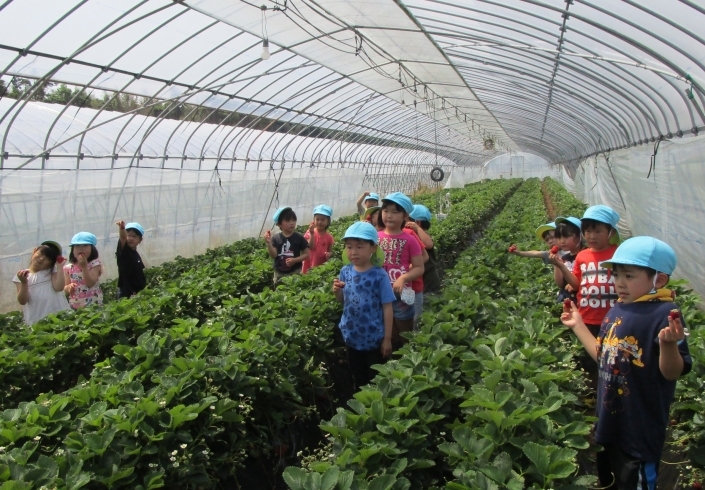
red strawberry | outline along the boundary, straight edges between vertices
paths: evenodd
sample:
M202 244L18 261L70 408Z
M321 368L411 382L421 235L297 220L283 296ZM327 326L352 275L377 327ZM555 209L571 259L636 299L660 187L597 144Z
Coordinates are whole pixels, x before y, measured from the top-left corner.
M512 244L508 249L510 253L512 253L517 251L517 246L514 244Z
M553 254L557 254L559 251L559 247L554 245L550 250L550 253Z
M563 303L564 309L566 309L570 311L572 306L572 303L570 299L565 299Z
M675 320L680 318L680 311L676 309L670 311L669 316L670 319Z
M703 490L703 486L702 486L701 482L697 481L695 481L692 486L693 490Z
M58 264L62 264L66 260L65 257L61 256L58 256L56 260L56 261Z

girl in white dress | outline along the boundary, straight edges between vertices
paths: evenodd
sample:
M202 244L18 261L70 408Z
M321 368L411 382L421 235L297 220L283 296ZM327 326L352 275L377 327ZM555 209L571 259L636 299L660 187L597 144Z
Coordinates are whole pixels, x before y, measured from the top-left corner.
M28 325L33 324L50 314L69 309L69 305L64 292L65 280L63 272L59 268L64 259L61 255L61 247L57 242L45 241L39 247L35 248L31 256L29 269L20 270L13 279L16 284L18 301L23 307L24 322Z

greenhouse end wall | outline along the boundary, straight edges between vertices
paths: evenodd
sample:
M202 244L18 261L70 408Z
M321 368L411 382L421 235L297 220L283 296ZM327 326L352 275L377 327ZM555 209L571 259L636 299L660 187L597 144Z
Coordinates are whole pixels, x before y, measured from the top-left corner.
M701 297L705 297L705 136L695 136L661 141L658 146L654 145L601 154L583 161L572 178L562 167L556 175L566 188L582 201L591 204L608 204L621 215L620 230L625 236L652 236L666 242L674 248L679 262L673 277L686 279ZM656 148L656 154L652 164L652 157Z

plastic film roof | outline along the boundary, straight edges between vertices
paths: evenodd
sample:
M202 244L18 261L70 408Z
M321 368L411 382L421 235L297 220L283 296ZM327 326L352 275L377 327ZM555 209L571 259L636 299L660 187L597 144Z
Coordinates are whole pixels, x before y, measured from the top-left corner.
M0 109L0 160L4 168L43 168L58 155L80 168L86 155L99 157L112 166L116 156L129 158L130 165L142 165L148 153L168 167L176 155L220 159L301 158L314 164L329 158L340 163L346 158L414 163L435 161L436 155L456 164L478 165L503 152L520 150L540 155L552 162L570 162L596 153L699 132L705 124L703 89L705 77L705 3L692 1L472 0L345 1L341 0L191 0L185 1L137 0L8 0L0 5L0 71L7 85L13 76L36 80L34 88L16 100L4 97ZM32 100L45 81L68 83L85 94L129 94L141 96L149 114L107 112L106 108L80 109L71 103L48 108ZM176 120L168 115L182 105L211 109L221 121L199 121L187 114ZM326 130L317 136L305 135L310 150L283 151L309 127ZM236 128L224 113L251 116ZM270 42L271 59L260 59L264 37ZM44 123L29 130L40 111ZM331 140L347 149L335 154Z

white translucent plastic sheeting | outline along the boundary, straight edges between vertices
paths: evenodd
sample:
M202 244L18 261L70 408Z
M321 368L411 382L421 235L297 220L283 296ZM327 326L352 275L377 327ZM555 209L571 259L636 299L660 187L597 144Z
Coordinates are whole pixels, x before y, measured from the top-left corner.
M15 286L11 281L17 271L28 267L31 250L44 240L55 240L67 248L74 233L87 230L97 235L100 257L105 266L105 278L114 278L117 274L115 251L118 230L114 223L121 219L140 222L146 231L144 240L138 249L148 267L157 265L178 255L188 257L242 238L260 235L262 229L267 230L273 226L271 217L278 206L289 205L296 211L300 224L310 222L314 206L325 203L334 208L334 218L356 213L355 203L365 180L365 171L350 169L285 169L276 194L275 183L281 171L237 171L220 173L220 183L214 172L133 168L89 171L43 171L0 173L0 311L19 308L15 298Z
M517 154L506 154L500 155L490 160L481 166L467 166L454 168L444 188L454 188L461 187L469 183L480 181L484 179L515 178L529 179L534 177L541 178L553 175L553 170L544 158L530 153L519 153Z
M622 217L619 228L627 236L652 236L664 241L673 247L679 260L674 277L687 279L700 296L705 296L705 199L705 166L702 159L705 154L705 136L678 139L665 140L660 143L656 156L655 165L648 177L654 147L618 151L586 160L578 168L574 180L563 170L558 177L562 184L579 199L591 205L604 204L614 208Z

